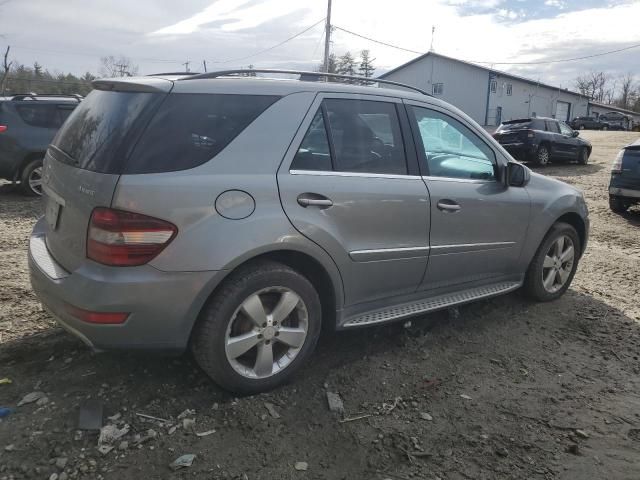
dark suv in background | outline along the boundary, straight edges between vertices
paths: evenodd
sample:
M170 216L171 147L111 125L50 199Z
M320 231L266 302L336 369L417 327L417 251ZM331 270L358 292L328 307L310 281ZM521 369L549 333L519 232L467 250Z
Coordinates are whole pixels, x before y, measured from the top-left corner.
M492 136L515 158L522 161L531 161L538 165L545 165L551 161L576 161L580 164L586 164L591 153L592 147L590 142L578 137L579 133L569 127L566 123L550 118L537 117L512 120L503 122Z
M582 117L577 117L570 122L570 126L575 130L582 130L586 129L599 130L607 130L610 128L608 123L600 120L595 117L591 117L586 116Z
M81 96L46 94L42 95L32 94L20 94L9 97L0 98L0 178L15 182L19 182L24 192L31 195L42 195L42 161L48 147L59 128L81 100Z
M614 161L611 173L611 178L609 186L609 202L611 210L616 213L623 213L632 205L640 203L640 139L635 142L623 148L618 154Z

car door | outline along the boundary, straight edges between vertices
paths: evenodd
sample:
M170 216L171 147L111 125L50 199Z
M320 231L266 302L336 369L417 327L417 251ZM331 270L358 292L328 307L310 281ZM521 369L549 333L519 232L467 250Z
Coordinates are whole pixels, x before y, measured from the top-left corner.
M408 102L408 112L416 141L420 166L431 200L430 256L426 274L420 288L424 290L442 289L455 290L464 285L493 283L500 278L519 276L517 264L525 237L530 214L530 200L525 188L510 187L501 179L507 160L491 146L491 141L487 134L454 113L435 106Z
M580 145L580 141L574 135L574 130L569 127L565 122L558 122L561 134L565 152L566 158L576 158L578 153L578 149Z
M428 257L429 203L427 190L419 175L415 150L412 143L406 114L400 100L392 97L361 95L319 94L312 106L278 172L278 183L283 207L288 217L297 230L327 251L337 264L343 280L346 305L352 305L416 291L425 271Z
M562 158L567 158L568 154L567 147L561 134L558 122L554 120L548 119L550 120L545 120L545 124L551 146L550 151L550 156L557 159Z

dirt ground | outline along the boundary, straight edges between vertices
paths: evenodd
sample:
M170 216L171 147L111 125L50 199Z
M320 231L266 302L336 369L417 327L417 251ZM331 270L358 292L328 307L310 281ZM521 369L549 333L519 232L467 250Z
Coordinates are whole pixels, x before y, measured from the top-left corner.
M639 136L621 132L583 132L595 147L589 165L554 165L540 171L584 189L591 213L591 239L572 286L563 299L547 304L529 303L518 293L413 320L409 329L400 324L338 334L325 333L309 365L288 385L268 394L237 399L217 388L188 357L170 358L145 354L94 354L60 328L43 312L29 287L26 256L28 234L41 209L39 200L22 197L9 185L0 186L0 379L10 377L12 384L0 384L0 406L15 410L0 422L0 480L29 478L59 480L72 478L123 479L197 478L210 479L539 479L639 479L640 471L640 208L621 216L609 212L606 193L610 164L619 148ZM130 431L110 445L116 447L105 455L97 450L98 432L77 431L79 409L87 399L99 399L104 406L104 422ZM328 411L326 391L340 393L346 410L343 416ZM196 454L192 466L173 471L168 465L183 454ZM47 400L16 406L25 395L35 391L45 393ZM137 412L163 419L146 420Z

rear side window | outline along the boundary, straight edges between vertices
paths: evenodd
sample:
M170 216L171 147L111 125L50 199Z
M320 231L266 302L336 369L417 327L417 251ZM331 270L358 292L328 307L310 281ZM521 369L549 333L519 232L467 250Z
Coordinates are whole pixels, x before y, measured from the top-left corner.
M65 154L64 158L56 154L56 159L80 168L102 173L120 173L127 153L149 114L164 95L157 93L123 92L93 90L73 112L53 140L52 145Z
M407 166L404 145L395 104L386 102L349 99L327 99L315 116L300 146L291 166L291 170L312 170L378 174L390 174L407 175Z
M54 104L38 104L34 102L30 102L16 105L15 108L21 118L27 125L42 128L55 128L60 126L61 122L56 122L57 112L57 106Z
M132 174L165 172L189 169L202 164L211 159L221 151L240 133L280 97L276 96L217 94L170 94L161 105L146 129L127 163L123 173Z
M546 121L547 131L555 133L560 133L560 130L557 122L553 121Z

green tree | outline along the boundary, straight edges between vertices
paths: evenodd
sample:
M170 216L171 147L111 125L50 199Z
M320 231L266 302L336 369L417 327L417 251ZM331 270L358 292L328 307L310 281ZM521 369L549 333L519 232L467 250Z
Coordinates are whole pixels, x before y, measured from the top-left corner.
M349 75L355 75L357 70L358 66L357 62L349 51L338 58L338 60L336 69L338 74Z
M365 49L360 52L360 64L358 70L359 75L368 78L372 77L375 71L375 67L374 67L373 63L376 59L372 59L370 55L370 51Z

